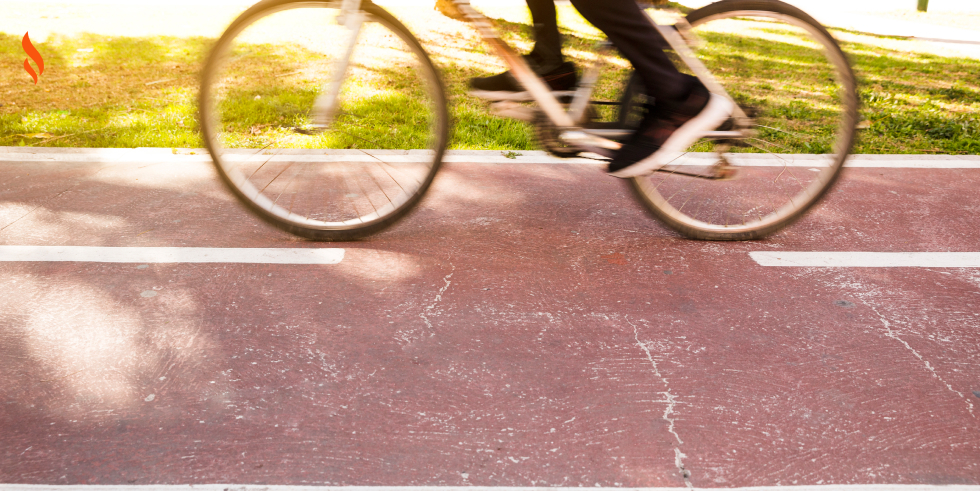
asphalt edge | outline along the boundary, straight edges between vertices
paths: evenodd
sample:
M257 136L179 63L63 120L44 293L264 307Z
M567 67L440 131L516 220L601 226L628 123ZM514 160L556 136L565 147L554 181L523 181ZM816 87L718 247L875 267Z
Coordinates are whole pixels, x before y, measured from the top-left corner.
M0 162L9 163L48 162L164 163L195 162L211 163L211 158L206 149L179 149L148 147L128 148L71 148L49 147L41 148L0 146ZM852 155L845 166L851 167L945 168L980 169L980 155L930 155L891 154L887 155ZM582 164L601 165L605 161L597 158L575 158L565 159L554 157L544 151L452 150L446 152L444 163L520 164ZM762 160L775 159L793 161L799 166L824 157L820 155L804 154L745 154L741 158ZM404 150L347 150L340 153L383 155L419 155L422 151ZM702 158L710 158L708 153Z

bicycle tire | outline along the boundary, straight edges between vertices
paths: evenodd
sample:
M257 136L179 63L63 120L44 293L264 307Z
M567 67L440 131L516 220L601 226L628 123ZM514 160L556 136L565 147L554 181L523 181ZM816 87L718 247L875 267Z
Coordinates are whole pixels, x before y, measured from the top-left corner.
M735 152L704 141L697 143L683 159L651 175L632 179L631 187L636 196L652 215L670 228L689 238L705 240L747 240L764 238L797 221L824 197L837 181L855 140L858 117L858 101L855 77L847 57L827 30L800 9L776 0L723 0L688 13L687 21L703 42L697 56L708 65L718 65L712 72L747 112L753 112L758 137L734 143L761 148L776 156L767 159L750 158L759 154ZM756 88L770 86L775 92L776 81L743 80L738 71L753 66L771 68L766 63L793 65L767 44L815 61L815 66L803 63L802 72L785 75L780 81L785 92L759 98ZM800 99L787 100L786 94L793 90L829 107L826 111L808 111ZM724 171L734 173L734 178L709 179L704 168L721 165L721 155L731 164ZM708 146L721 150L720 156L707 157L693 151ZM806 157L798 155L812 148L830 151ZM806 114L819 114L827 117L807 123ZM823 84L820 77L832 71L832 83ZM808 82L815 82L812 91L798 90ZM820 63L815 54L819 49L826 55ZM791 150L781 154L770 152L769 148ZM794 120L794 109L804 116ZM741 50L732 55L730 44ZM824 132L833 129L829 138ZM703 196L694 193L704 189ZM772 21L784 22L787 27Z
M362 8L365 18L349 65L339 64L348 34L336 20L340 1L262 0L236 18L213 47L204 68L199 99L199 115L204 141L223 182L246 208L265 221L289 233L314 240L337 241L358 239L386 229L408 214L426 193L441 165L448 138L449 120L444 86L435 67L417 39L401 22L377 5L364 1ZM312 109L332 72L345 65L337 113L327 128L311 126ZM286 29L263 31L263 27L279 25Z

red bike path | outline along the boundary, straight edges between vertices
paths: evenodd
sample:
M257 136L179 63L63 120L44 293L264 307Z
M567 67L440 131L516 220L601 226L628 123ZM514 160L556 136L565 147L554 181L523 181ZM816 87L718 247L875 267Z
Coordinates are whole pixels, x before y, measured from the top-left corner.
M325 244L300 240L258 222L238 205L199 156L144 154L40 154L22 160L9 149L0 168L0 246L343 248L343 259L334 265L0 261L0 484L237 484L368 486L530 486L723 487L852 484L980 484L980 269L973 267L765 267L749 255L763 251L980 252L980 159L925 159L852 167L822 205L796 225L764 241L728 243L687 241L647 216L622 181L604 176L599 165L539 163L459 156L445 166L419 210L383 234L358 242Z

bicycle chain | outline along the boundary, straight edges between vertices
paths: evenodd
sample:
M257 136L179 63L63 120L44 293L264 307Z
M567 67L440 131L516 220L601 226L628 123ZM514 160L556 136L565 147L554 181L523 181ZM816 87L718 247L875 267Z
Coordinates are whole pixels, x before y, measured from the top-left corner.
M610 159L605 157L598 158L589 156L588 152L570 147L560 140L558 129L551 122L549 118L540 111L537 111L532 121L534 128L536 138L540 146L550 154L556 157L565 159L570 158L583 158L603 162L609 162Z

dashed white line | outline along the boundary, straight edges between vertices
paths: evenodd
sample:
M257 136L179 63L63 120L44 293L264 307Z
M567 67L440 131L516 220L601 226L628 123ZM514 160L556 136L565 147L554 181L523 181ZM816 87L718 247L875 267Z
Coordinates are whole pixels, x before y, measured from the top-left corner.
M85 262L108 263L227 263L324 265L341 263L346 250L338 248L211 248L179 247L99 247L77 246L9 246L0 246L0 262Z
M754 251L749 253L750 257L761 266L776 267L835 267L858 268L915 267L928 268L980 268L980 252L808 252L786 251Z

